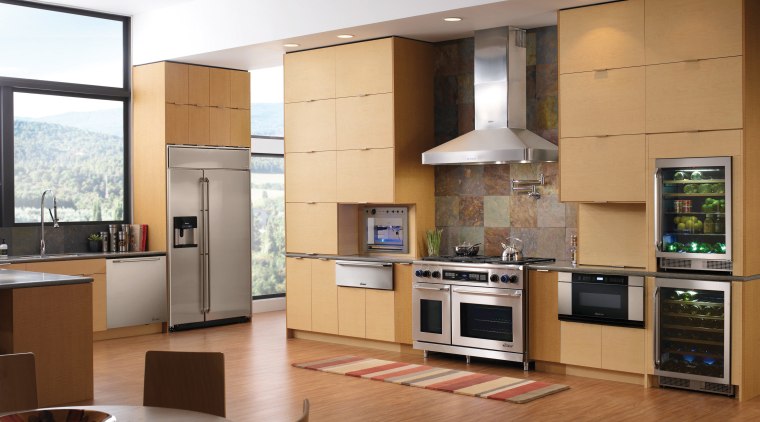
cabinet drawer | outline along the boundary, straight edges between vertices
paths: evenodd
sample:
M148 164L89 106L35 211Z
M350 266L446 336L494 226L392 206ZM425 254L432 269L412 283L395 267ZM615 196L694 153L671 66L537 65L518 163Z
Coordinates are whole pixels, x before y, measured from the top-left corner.
M340 98L336 100L337 150L375 148L390 148L394 146L394 117L393 94L386 94L368 95L357 97Z
M285 166L286 202L336 202L336 151L324 151L311 153L285 153Z
M285 152L302 152L336 150L336 106L334 98L329 100L311 101L285 104L284 108L285 122Z
M647 0L645 5L646 15L646 64L654 64L700 59L742 55L742 0Z
M392 203L394 199L394 149L390 148L383 149L351 150L337 151L337 202L358 203L372 202L383 203Z
M601 135L644 134L645 113L644 109L645 75L644 66L606 71L598 71L560 75L560 136L565 137L579 137Z
M286 54L284 58L284 102L287 103L321 99L335 98L335 48L322 48L313 50Z
M286 203L286 246L287 252L337 254L337 203Z
M335 63L336 97L344 97L393 92L393 38L386 38L371 41L342 45L335 47Z
M742 156L742 144L743 130L725 130L723 131L691 132L663 133L647 135L648 152L649 158L670 158L693 157Z
M646 129L648 133L742 128L742 57L737 57L647 66L646 75Z
M306 259L286 258L286 307L287 327L291 329L311 330L311 301L312 297L311 284L311 259Z
M646 148L645 135L623 135L621 136L574 138L563 138L560 142L560 191L562 201L600 202L645 202L646 162Z
M102 274L106 274L106 264L105 259L90 259L86 260L54 261L26 263L26 271L43 272L66 275L81 275Z
M644 0L630 0L559 11L558 37L559 41L559 67L561 73L570 73L604 69L640 66L644 65Z

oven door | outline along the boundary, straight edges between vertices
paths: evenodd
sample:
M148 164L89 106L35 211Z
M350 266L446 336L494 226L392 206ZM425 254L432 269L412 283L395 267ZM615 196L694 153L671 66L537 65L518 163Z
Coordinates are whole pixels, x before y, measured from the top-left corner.
M462 346L519 353L523 353L523 299L522 290L470 287L458 286L452 289L452 344Z
M413 306L413 340L443 344L451 344L451 320L450 285L423 283L414 283L412 288Z

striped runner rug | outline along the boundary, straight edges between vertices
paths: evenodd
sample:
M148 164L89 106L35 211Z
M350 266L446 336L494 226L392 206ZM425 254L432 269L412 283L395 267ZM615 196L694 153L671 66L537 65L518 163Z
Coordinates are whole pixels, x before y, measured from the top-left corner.
M296 367L381 381L471 396L518 403L524 403L570 388L565 385L547 383L536 381L441 368L423 365L351 356L340 356L314 361L292 364Z

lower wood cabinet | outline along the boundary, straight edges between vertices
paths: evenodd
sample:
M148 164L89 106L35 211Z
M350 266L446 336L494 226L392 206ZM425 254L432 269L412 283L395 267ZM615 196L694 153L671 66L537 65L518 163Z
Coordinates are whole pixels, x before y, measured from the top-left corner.
M410 345L412 344L412 282L413 278L412 273L412 265L398 263L393 265L394 291L395 325L395 342Z
M551 362L560 362L560 346L561 330L558 318L558 272L552 272L531 270L528 276L529 308L529 347L528 352L530 359Z
M394 298L394 291L343 287L338 287L338 331L340 335L392 342L395 341Z
M360 288L338 287L338 308L339 330L340 335L363 338L366 336L366 299L365 290Z
M338 334L338 299L337 288L335 284L335 265L334 261L315 259L286 258L286 284L287 288L286 301L287 328L294 329L334 334Z
M566 364L640 374L645 373L645 338L646 330L641 329L592 324L576 323L561 321L561 363Z

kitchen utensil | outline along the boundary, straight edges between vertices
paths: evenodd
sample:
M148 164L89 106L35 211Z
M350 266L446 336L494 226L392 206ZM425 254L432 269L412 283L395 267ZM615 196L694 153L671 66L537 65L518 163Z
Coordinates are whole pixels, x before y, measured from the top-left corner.
M502 261L519 261L523 259L522 248L523 250L523 242L521 239L514 237L509 237L501 244L504 249L502 256ZM515 244L515 241L519 242L519 246ZM512 240L512 242L508 241Z
M480 243L475 244L471 245L465 242L465 243L454 247L455 253L458 256L474 256L478 254L479 250Z

